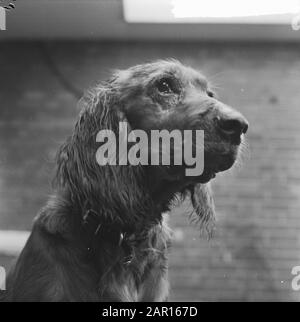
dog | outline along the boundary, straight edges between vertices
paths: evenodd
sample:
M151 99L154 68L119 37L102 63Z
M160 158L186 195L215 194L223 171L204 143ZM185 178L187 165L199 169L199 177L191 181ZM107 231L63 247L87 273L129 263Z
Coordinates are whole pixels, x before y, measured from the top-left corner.
M201 73L174 60L161 60L132 67L126 70L116 71L109 80L101 83L85 94L80 103L82 109L72 134L60 148L56 157L57 166L54 184L54 194L35 219L32 232L26 244L9 276L6 301L167 301L169 294L168 271L168 251L171 239L171 233L167 225L164 214L170 210L175 200L183 201L186 197L191 201L194 216L199 219L199 228L210 231L214 224L215 213L214 204L209 182L217 173L231 168L237 159L243 138L248 128L248 122L242 114L220 102L210 88L207 80ZM98 132L103 129L118 132L120 122L125 122L130 130L140 129L148 133L152 130L204 130L204 170L199 176L185 176L186 164L165 166L159 165L98 165L95 155L100 143L96 139Z

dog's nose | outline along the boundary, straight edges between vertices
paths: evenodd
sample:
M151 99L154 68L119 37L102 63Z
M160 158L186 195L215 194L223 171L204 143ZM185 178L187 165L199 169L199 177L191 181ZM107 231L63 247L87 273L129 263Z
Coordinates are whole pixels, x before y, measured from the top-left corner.
M242 134L247 132L248 128L249 125L247 121L241 114L237 114L237 115L218 117L218 126L222 133L228 136L235 138L239 138Z

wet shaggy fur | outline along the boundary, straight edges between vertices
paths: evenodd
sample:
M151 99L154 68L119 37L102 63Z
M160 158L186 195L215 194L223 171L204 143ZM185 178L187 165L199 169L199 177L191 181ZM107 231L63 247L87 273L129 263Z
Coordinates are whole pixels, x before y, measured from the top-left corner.
M110 80L103 82L87 93L80 103L82 108L73 132L58 151L54 194L35 219L32 233L9 277L6 301L166 301L168 297L168 249L170 242L170 233L163 214L169 211L174 201L188 198L193 206L194 218L198 218L199 226L210 231L214 221L214 204L208 183L215 173L229 169L236 159L240 142L235 142L219 134L215 121L218 116L236 112L216 99L203 75L179 62L171 60L140 65L114 73ZM205 169L200 177L185 177L185 166L109 166L99 166L95 156L99 145L96 141L97 133L102 129L109 129L118 132L119 121L127 122L129 130L137 129L150 130L191 130L200 129L205 131Z

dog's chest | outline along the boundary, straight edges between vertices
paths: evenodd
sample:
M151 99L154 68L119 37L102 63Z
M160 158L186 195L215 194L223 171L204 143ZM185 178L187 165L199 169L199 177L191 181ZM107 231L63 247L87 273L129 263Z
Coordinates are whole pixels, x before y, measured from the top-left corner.
M109 297L123 302L152 301L163 301L167 299L168 295L167 261L166 256L155 256L155 262L153 256L150 260L146 255L143 261L140 257L138 261L134 261L121 270L118 269L110 274L109 291L108 289Z
M167 226L163 225L159 225L151 231L147 239L137 247L132 248L130 259L124 262L124 258L119 261L111 271L108 278L104 281L106 285L107 296L115 300L124 302L131 301L163 301L167 299L168 295L168 250L170 239L170 235Z

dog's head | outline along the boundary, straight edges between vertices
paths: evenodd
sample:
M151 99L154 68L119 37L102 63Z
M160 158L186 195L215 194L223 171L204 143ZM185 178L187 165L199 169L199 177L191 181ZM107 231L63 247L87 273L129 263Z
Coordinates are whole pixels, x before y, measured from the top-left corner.
M120 104L132 129L155 130L204 130L204 149L205 153L204 172L196 179L200 182L204 183L208 181L218 172L229 169L236 159L242 137L248 128L247 120L238 112L220 102L210 88L208 82L202 74L175 61L159 61L155 63L137 66L121 72L115 78L113 83L119 90Z
M190 192L195 211L205 223L213 217L214 209L210 190L207 184L218 172L227 170L233 165L237 157L241 141L248 128L247 120L239 113L221 102L216 98L204 76L198 72L175 61L157 61L157 62L136 66L123 71L116 72L111 80L98 86L83 101L84 106L71 140L60 150L58 177L76 192L84 192L84 200L102 198L102 202L115 203L122 200L123 209L132 210L136 201L141 211L141 200L153 205L161 203L163 211L176 193ZM99 146L96 139L100 130L114 131L117 137L116 144L120 143L120 122L126 122L128 131L142 130L147 134L150 142L151 131L179 131L182 135L182 143L171 145L171 156L169 165L151 165L151 154L163 154L162 146L144 145L138 153L148 152L147 164L131 165L107 165L103 167L96 162L96 153ZM175 163L174 152L180 146L184 151L186 143L192 143L192 154L196 153L199 143L194 135L187 137L183 135L188 131L204 130L204 143L200 144L204 152L204 164L201 172L186 176L186 170L191 167L181 153L182 164ZM116 156L116 163L121 156Z

